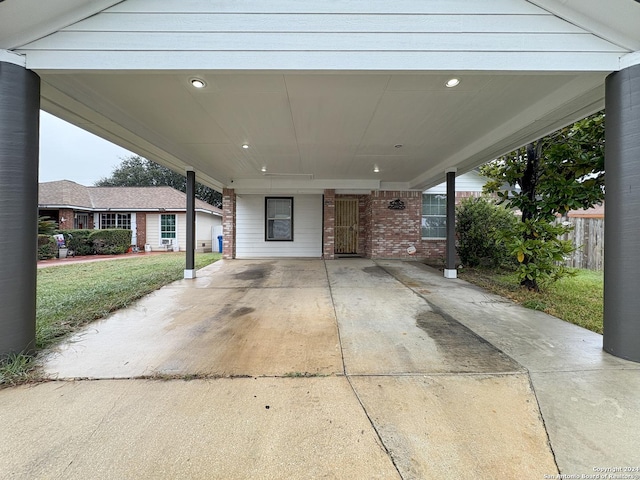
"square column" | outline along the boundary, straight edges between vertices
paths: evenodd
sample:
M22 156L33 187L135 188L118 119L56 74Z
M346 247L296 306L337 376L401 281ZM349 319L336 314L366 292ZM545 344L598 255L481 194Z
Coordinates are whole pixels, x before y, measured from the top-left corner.
M331 189L326 189L324 192L323 205L323 259L335 259L335 190Z
M234 189L228 189L224 188L223 193L223 259L234 259L236 255L236 195Z
M186 175L186 261L186 266L184 272L184 279L192 279L196 277L195 264L195 171L191 168L187 168Z
M457 278L456 260L455 231L455 176L457 171L455 168L446 170L447 193L446 198L446 236L445 265L444 274L445 278L453 279Z

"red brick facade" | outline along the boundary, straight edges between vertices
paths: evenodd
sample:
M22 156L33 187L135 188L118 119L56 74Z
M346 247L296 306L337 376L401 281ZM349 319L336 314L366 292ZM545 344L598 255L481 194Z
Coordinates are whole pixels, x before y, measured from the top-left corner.
M223 219L222 223L223 227L223 259L233 259L236 255L236 195L234 189L223 189Z
M369 258L412 258L424 256L422 252L421 231L422 203L422 191L375 191L369 194L366 208L369 228L366 237L367 247L364 255ZM403 205L404 209L390 208L394 204ZM408 253L410 246L415 248L415 253Z
M147 215L146 213L138 212L136 215L136 245L139 249L143 250L146 243L146 225Z
M58 215L59 230L69 230L74 228L74 209L60 209Z
M334 259L335 231L335 190L328 189L324 192L323 215L323 258L328 259Z

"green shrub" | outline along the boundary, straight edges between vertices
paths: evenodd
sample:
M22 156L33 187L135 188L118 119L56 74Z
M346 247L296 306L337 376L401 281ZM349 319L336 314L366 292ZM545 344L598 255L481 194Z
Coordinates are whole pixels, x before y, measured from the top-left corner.
M54 258L57 254L57 243L54 237L49 235L38 235L38 252L38 260L44 260Z
M105 229L101 230L93 230L89 238L96 254L110 255L113 254L122 254L127 252L131 245L132 235L132 231L123 229Z
M90 237L94 230L88 229L76 229L74 230L66 230L59 232L64 235L67 247L72 250L77 255L90 255L95 253L93 247Z
M505 266L514 262L504 242L498 237L497 232L511 229L517 224L517 219L512 212L495 204L486 198L469 198L463 200L456 210L456 231L458 242L457 251L463 266L487 266L496 267Z
M572 271L563 266L564 258L575 250L571 241L559 239L571 229L567 226L549 223L541 219L531 219L524 222L519 222L512 230L503 232L503 238L511 255L517 259L518 264L516 272L521 285L531 290L538 291L540 287L567 276L574 275Z
M54 220L47 216L38 216L38 235L46 235L50 236L56 233L57 224Z

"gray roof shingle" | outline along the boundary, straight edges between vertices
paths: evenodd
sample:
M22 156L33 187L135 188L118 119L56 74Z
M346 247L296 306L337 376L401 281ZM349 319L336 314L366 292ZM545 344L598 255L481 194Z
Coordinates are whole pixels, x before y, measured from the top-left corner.
M186 210L186 194L168 186L152 187L87 187L68 180L39 183L39 207L51 206L80 207L98 211L110 209L138 211L159 210L177 211ZM209 211L217 215L222 215L221 210L203 201L196 199L195 208Z

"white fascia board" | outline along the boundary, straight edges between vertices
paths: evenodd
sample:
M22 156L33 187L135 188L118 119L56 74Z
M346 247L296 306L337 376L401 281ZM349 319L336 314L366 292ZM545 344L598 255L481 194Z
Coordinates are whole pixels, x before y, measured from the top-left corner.
M42 74L50 72L79 71L135 71L218 70L242 71L251 70L278 71L286 70L303 71L350 71L354 72L389 71L450 71L571 72L597 71L610 72L618 69L620 52L506 52L502 51L416 52L372 52L278 51L268 52L246 51L139 51L17 50L27 56L27 68Z
M0 50L0 62L10 63L22 67L26 67L26 56L22 54L18 54L7 50Z
M94 210L92 207L81 206L77 206L64 204L38 204L38 209L74 209L72 210L91 212Z
M620 58L620 70L640 64L640 51L637 51L626 55Z
M368 192L380 189L380 180L372 180L320 179L307 180L291 179L239 179L228 185L229 188L233 188L235 192L241 194L264 193L274 193L283 194L287 193L314 194L322 194L327 189L344 190L364 192Z
M19 13L27 23L20 21L14 21L12 25L6 25L0 36L0 43L6 48L16 49L20 46L24 45L56 32L77 22L85 19L124 1L122 0L79 0L51 1L31 0L30 5L23 0L14 3L14 8L21 9Z
M554 15L616 45L631 51L640 50L640 41L636 38L631 38L623 34L589 15L587 15L565 5L566 1L550 0L526 0L530 3L537 6ZM608 2L601 2L607 8L611 8Z

